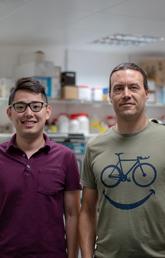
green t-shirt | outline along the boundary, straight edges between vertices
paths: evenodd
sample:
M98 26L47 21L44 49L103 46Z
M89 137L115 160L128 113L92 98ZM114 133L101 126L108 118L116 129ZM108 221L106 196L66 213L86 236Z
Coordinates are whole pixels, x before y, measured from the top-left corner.
M82 184L87 187L97 189L99 195L97 233L95 255L99 258L147 258L151 257L158 258L165 258L165 127L161 125L150 122L146 128L138 133L130 135L122 135L111 129L103 135L100 135L90 141L87 145L86 153L84 161L84 169L82 175Z

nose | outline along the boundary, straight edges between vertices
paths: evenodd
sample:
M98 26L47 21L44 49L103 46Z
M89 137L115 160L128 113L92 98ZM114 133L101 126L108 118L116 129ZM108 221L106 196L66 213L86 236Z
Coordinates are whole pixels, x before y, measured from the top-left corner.
M30 106L27 106L25 111L24 112L25 115L33 115L33 111L31 110Z
M123 97L130 97L130 91L128 87L126 87L128 86L124 87L123 92Z

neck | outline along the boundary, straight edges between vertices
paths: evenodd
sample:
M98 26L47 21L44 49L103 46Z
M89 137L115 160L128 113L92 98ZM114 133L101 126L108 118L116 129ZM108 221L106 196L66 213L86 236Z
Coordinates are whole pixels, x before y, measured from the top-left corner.
M147 116L145 116L138 119L135 121L136 120L122 121L117 119L117 122L115 126L114 127L115 130L122 134L132 134L137 133L144 129L147 125L148 124L148 120Z
M45 141L43 135L42 133L42 135L34 138L35 137L27 137L27 138L16 135L16 143L19 148L23 151L25 152L29 159L37 150L38 150L45 145Z

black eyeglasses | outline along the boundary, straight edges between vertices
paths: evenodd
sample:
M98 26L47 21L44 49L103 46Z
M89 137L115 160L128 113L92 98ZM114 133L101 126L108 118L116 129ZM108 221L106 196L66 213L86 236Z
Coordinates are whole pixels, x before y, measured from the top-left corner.
M47 103L43 102L35 101L33 101L29 103L21 102L17 102L10 105L10 107L13 107L17 113L21 113L25 112L26 108L27 110L28 105L32 111L35 112L40 112L43 107L48 105Z

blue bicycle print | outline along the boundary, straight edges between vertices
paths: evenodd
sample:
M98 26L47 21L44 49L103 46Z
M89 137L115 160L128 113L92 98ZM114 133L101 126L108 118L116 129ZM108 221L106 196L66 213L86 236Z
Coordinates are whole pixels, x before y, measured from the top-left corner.
M121 155L125 153L115 153L116 156L117 154L118 160L116 164L109 165L103 169L102 173L101 174L101 181L105 187L115 187L121 183L122 182L131 182L131 179L138 186L143 187L147 187L149 186L155 181L156 177L156 171L155 167L151 164L143 161L149 159L150 155L146 157L138 156L134 159L123 159L122 160ZM124 173L122 164L125 162L134 162L132 166Z

